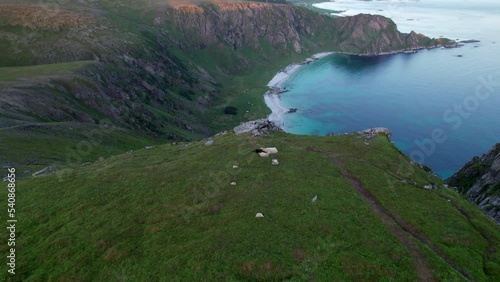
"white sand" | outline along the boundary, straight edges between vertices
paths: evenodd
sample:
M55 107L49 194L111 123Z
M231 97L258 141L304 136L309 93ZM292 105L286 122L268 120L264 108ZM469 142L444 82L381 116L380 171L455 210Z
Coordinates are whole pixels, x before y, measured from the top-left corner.
M284 82L295 72L302 66L298 64L291 64L284 69L277 73L273 78L268 84L267 86L273 88L281 88Z
M289 65L284 69L278 72L267 85L272 90L267 92L264 96L265 102L267 106L271 109L272 113L268 116L268 120L272 121L279 127L283 129L284 125L284 116L289 110L288 108L284 107L279 96L278 92L282 91L283 84L301 67L307 63L324 57L334 53L335 52L324 52L315 54L310 58L308 58L301 64L293 64Z
M283 128L284 126L284 116L289 109L285 107L284 107L278 94L270 92L267 92L264 96L265 102L267 106L271 109L272 113L268 116L268 120L269 120L275 123L278 127Z

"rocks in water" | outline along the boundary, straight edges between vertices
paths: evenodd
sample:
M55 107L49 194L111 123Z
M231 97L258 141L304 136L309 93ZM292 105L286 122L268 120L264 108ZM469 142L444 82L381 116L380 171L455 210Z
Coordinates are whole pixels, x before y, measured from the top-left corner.
M264 217L262 213L257 213L255 217L258 218L263 218Z
M49 166L45 168L32 174L32 176L36 177L37 176L47 175L55 172L55 168L54 170L52 166L51 166Z
M271 132L276 131L282 131L275 123L266 119L260 119L258 120L250 121L242 123L234 128L233 130L237 135L248 132L252 132L252 136L256 137L257 136L262 136L266 135Z
M481 41L479 40L471 39L469 40L464 40L458 42L460 43L477 43Z
M213 144L215 142L213 140L209 140L204 143L205 146L209 146Z
M296 108L291 108L286 112L289 113L293 113L297 112L298 109Z

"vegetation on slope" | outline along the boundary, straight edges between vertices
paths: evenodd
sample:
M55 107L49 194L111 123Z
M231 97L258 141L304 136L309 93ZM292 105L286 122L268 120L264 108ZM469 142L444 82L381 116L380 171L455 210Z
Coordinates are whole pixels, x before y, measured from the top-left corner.
M293 5L275 5L264 3L238 2L207 3L198 5L170 2L175 8L163 1L44 1L26 0L21 2L10 1L0 6L0 126L4 127L59 122L64 125L70 122L98 124L103 120L111 120L114 126L164 140L196 140L235 125L242 121L264 117L269 112L262 98L267 83L277 71L290 63L303 60L306 56L319 51L340 51L356 53L387 51L375 37L365 38L366 24L373 20L377 35L398 42L397 49L405 48L406 36L398 33L393 23L383 17L359 16L350 25ZM237 108L236 114L225 114L224 109L229 106ZM68 147L83 140L68 138ZM43 164L44 160L38 159L35 151L31 161ZM0 131L0 138L6 140L8 131ZM414 42L406 47L413 48L419 44ZM9 160L26 166L18 159ZM432 45L430 38L426 45Z
M109 158L75 170L70 174L38 177L19 181L17 186L18 224L17 253L18 267L16 276L7 276L5 263L0 274L3 279L38 281L42 280L149 281L167 279L171 281L187 280L222 281L249 280L335 281L368 280L413 281L424 277L443 281L496 281L500 274L500 260L497 249L500 245L499 228L453 190L443 188L431 191L420 188L429 183L442 184L438 178L414 165L393 146L384 135L365 140L355 135L326 137L307 137L276 133L262 139L229 133L213 138L213 145L206 146L203 141L173 145L165 145ZM260 146L277 146L280 165L272 166L270 158L260 158L250 150ZM265 218L254 218L257 212L263 213ZM0 252L6 253L6 245L1 245ZM1 199L6 199L6 192L2 189ZM310 201L317 194L317 202Z

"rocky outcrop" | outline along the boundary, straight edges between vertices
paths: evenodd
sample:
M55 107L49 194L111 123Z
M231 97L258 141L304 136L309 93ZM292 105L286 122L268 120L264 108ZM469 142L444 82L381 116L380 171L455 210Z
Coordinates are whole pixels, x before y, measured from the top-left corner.
M361 136L362 137L368 139L372 138L377 135L380 134L386 135L389 139L390 138L392 134L390 130L390 129L382 127L377 127L375 128L371 128L355 132L349 133L329 133L325 136L347 135L352 134Z
M32 174L32 176L36 177L39 176L48 175L54 173L55 171L52 166L49 166L45 168Z
M458 46L455 42L444 38L436 39L431 39L423 35L413 31L408 34L400 33L397 29L396 24L391 20L385 17L377 15L360 14L352 17L341 17L336 19L336 28L339 32L335 40L341 52L363 55L374 55L387 54L412 51L424 48L433 48L443 46L454 47Z
M356 132L358 134L366 138L371 138L379 134L383 134L387 136L389 139L391 136L391 132L388 128L378 127L376 128L372 128Z
M497 143L489 152L480 157L476 156L461 169L447 180L447 183L451 186L457 187L470 201L476 204L489 216L495 219L497 223L500 223L500 143Z
M301 53L306 45L304 41L307 37L313 36L322 22L326 24L326 17L315 15L319 23L314 22L309 11L297 8L292 5L280 5L264 3L254 3L242 2L236 3L220 2L207 5L185 5L173 10L167 10L165 14L157 15L157 24L166 24L170 22L184 30L184 35L189 37L189 41L177 41L182 48L189 48L186 43L205 48L211 45L227 45L235 50L243 48L261 49L267 43L276 48Z
M238 126L233 128L233 130L237 135L248 132L252 132L252 136L262 136L274 131L284 131L278 127L275 123L266 119L260 119L258 120L250 121L242 123Z
M299 53L312 47L310 45L323 45L326 51L335 51L363 55L375 55L402 52L445 45L456 46L455 42L445 39L431 39L423 35L412 32L408 34L400 33L396 25L391 19L377 15L362 14L350 17L333 18L315 13L292 5L273 5L265 3L232 3L222 2L209 5L186 5L178 7L174 10L168 10L165 14L157 16L157 24L163 24L171 22L185 30L185 35L190 37L190 42L203 48L213 44L226 44L236 50L243 47L262 48L265 42L282 49ZM183 47L187 47L182 42L178 41Z

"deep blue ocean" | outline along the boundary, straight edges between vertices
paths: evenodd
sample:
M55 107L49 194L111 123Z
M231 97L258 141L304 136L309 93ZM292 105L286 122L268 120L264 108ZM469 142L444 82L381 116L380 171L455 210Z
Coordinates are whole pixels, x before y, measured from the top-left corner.
M465 44L462 48L422 50L415 54L402 54L373 57L364 57L333 54L300 68L284 85L290 91L281 95L283 105L289 108L299 108L296 113L285 115L284 126L285 131L296 134L321 135L350 132L373 127L387 127L393 132L392 140L397 147L417 161L430 167L443 178L450 176L474 156L486 153L495 143L500 142L500 1L456 1L430 0L393 2L387 1L340 1L346 14L356 14L358 9L363 12L389 13L401 31L408 32L412 30L434 37L443 36L458 40L476 39L482 42Z

